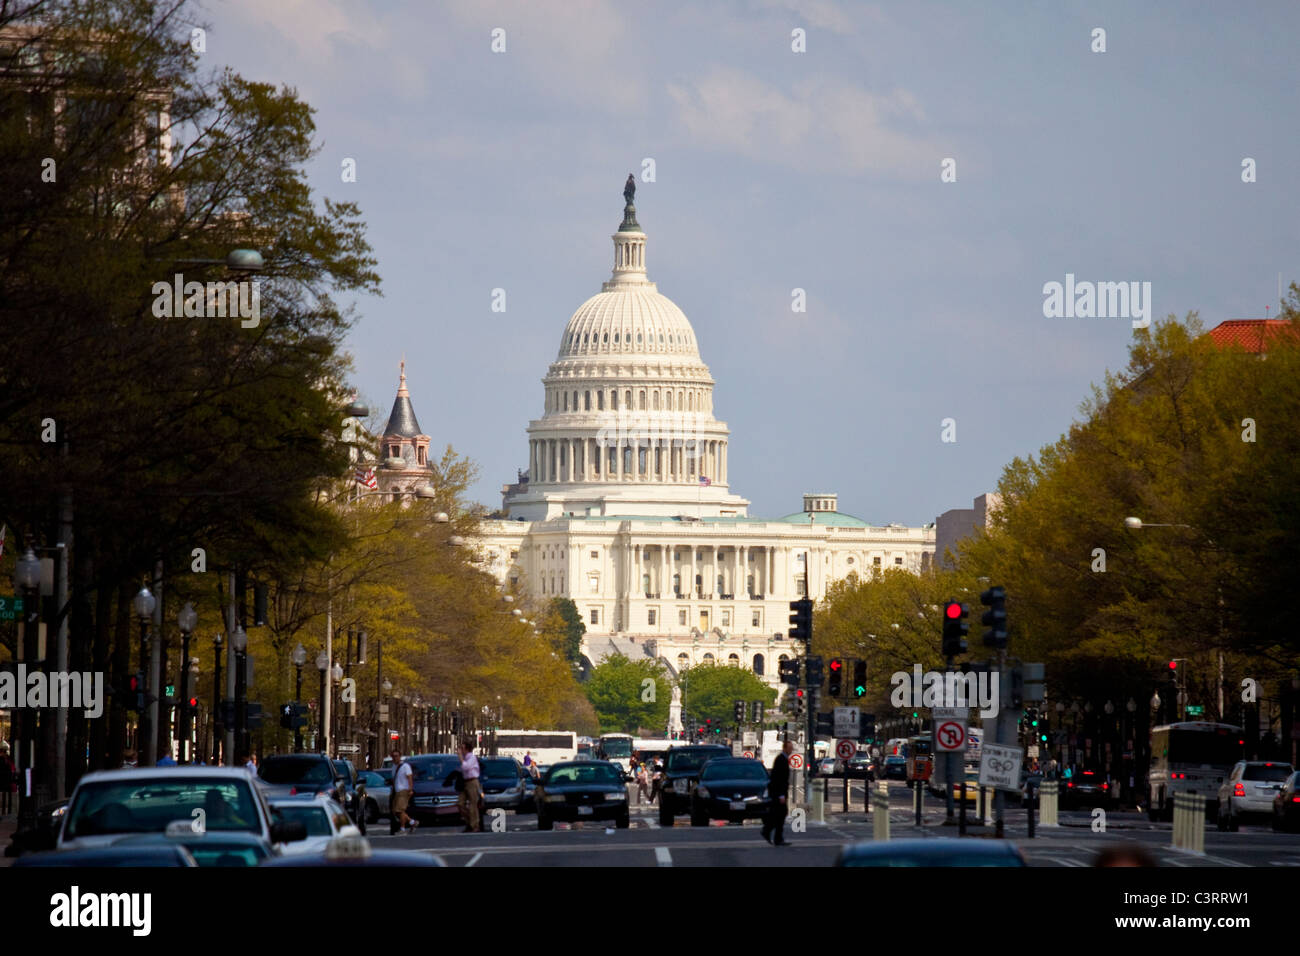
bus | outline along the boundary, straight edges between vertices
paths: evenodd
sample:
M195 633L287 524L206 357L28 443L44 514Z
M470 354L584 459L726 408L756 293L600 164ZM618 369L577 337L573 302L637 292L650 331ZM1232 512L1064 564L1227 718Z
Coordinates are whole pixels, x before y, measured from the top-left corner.
M609 733L600 736L596 750L595 756L599 759L607 760L619 766L625 775L630 775L630 761L633 751L633 738L630 734L620 733Z
M1173 797L1176 793L1205 794L1207 815L1213 819L1217 813L1219 787L1237 761L1243 759L1245 741L1242 728L1234 725L1204 721L1175 722L1153 728L1151 732L1151 760L1148 778L1148 813L1151 820L1172 819Z
M594 759L595 753L595 742L590 736L579 736L577 742L577 759Z
M577 733L567 731L508 730L498 730L495 735L496 750L498 755L515 757L522 762L525 754L530 753L537 764L546 765L575 759L577 755ZM492 744L492 734L483 734L481 743L486 746Z

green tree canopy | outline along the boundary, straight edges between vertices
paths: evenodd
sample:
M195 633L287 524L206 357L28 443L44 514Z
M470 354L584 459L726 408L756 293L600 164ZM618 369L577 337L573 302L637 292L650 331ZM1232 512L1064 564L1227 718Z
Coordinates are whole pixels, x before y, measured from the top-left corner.
M593 669L583 688L596 713L602 733L622 732L635 734L641 728L658 732L666 732L672 686L666 676L667 671L661 662L643 659L634 661L621 654L612 654Z
M683 711L687 717L700 721L711 719L717 724L730 725L734 723L734 701L763 701L766 710L776 702L777 693L749 669L709 663L703 663L682 670L678 677L677 685L683 690Z

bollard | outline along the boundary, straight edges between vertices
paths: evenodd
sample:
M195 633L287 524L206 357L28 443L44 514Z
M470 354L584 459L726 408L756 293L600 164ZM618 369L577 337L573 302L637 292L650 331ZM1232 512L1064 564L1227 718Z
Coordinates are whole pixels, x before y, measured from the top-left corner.
M825 823L824 812L824 795L823 788L814 785L812 788L812 804L811 819L820 823Z
M985 787L981 790L984 796L984 810L983 821L985 825L993 825L995 821L994 792L994 788L989 787Z
M1199 854L1204 854L1204 837L1206 796L1197 794L1179 794L1173 796L1174 816L1172 846Z
M889 802L888 783L881 782L876 791L870 794L870 798L873 805L872 815L873 819L873 836L875 840L886 841L890 839Z
M1059 826L1058 810L1059 806L1058 782L1054 780L1045 780L1040 783L1039 792L1039 826Z
M1173 812L1172 846L1176 848L1185 849L1185 816L1183 808L1183 794L1177 793L1172 796Z
M960 789L959 824L959 835L963 836L966 834L967 824L966 787L964 779L959 785Z

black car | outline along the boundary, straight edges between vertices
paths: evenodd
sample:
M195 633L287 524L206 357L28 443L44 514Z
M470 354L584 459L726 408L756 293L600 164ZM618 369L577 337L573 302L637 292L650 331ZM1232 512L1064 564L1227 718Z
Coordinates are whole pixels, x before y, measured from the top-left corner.
M167 845L124 846L117 844L98 847L59 851L55 850L24 855L13 863L13 867L63 867L86 868L113 867L190 867L198 866L194 858L183 845L178 843Z
M705 763L716 757L731 758L730 748L719 745L689 745L671 748L666 757L659 799L659 821L661 826L672 826L676 816L688 814L691 808L691 793L699 780L700 773Z
M723 819L738 823L748 817L765 817L770 810L771 802L768 787L769 774L760 762L750 758L714 757L705 764L691 796L690 811L692 826L706 826L711 819Z
M346 802L347 782L333 761L323 754L304 754L278 754L265 757L258 768L258 779L262 782L265 795L269 798L304 795L326 794L336 799L343 806Z
M458 802L459 795L455 783L460 771L460 758L453 754L425 754L407 758L413 773L413 795L407 813L421 823L438 822L442 820L460 821Z
M14 831L11 845L5 847L4 852L5 857L15 857L25 853L36 852L54 849L57 841L58 834L70 799L65 798L54 802L42 805L37 810L35 826Z
M537 785L535 797L539 830L552 830L555 821L572 822L583 820L615 820L617 828L624 829L631 827L626 787L621 769L608 761L584 760L554 763Z
M1060 788L1060 805L1061 809L1084 808L1091 809L1096 807L1107 808L1113 803L1109 783L1104 775L1095 771L1083 770L1073 774L1070 778L1064 780L1064 786Z
M880 778L887 780L893 779L902 780L907 780L907 758L900 755L890 755L885 757L880 772Z
M366 824L372 821L360 811L365 805L365 786L351 760L335 759L333 763L343 782L345 800L341 803L348 815L357 826L362 834L366 834Z
M875 765L871 754L864 752L859 752L849 759L847 767L847 776L852 779L873 779Z
M520 812L525 796L524 776L529 776L515 757L479 757L480 769L480 783L484 796L484 804L489 811L494 808Z
M1272 820L1272 828L1276 831L1292 832L1300 828L1300 771L1290 775L1279 792L1274 796Z
M218 831L195 833L184 820L180 827L170 826L167 833L134 835L115 842L113 847L158 846L182 845L191 855L199 867L253 867L277 854L268 842L256 834Z

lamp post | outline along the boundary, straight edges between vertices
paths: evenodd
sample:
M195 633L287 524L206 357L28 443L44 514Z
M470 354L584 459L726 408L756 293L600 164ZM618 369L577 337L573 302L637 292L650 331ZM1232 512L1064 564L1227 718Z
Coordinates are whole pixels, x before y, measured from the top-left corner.
M337 693L335 689L340 685L344 675L344 669L341 664L336 661L331 668L330 673L332 679L331 686L331 694ZM338 707L332 707L332 728L330 738L332 744L338 737L337 731L340 720L337 713ZM333 756L337 754L337 744L334 744L334 753L329 756Z
M221 721L221 651L223 643L223 635L219 632L214 635L213 641L214 657L214 674L212 720L212 765L221 766L220 742L225 729Z
M182 636L181 683L178 710L179 763L183 765L189 763L189 728L190 722L189 703L189 673L190 669L189 644L192 633L197 623L197 615L191 603L187 602L178 614L178 624Z
M28 548L16 564L14 580L16 590L23 595L24 605L23 645L18 656L20 660L37 663L40 567L40 562L33 549ZM33 792L29 793L22 770L29 770L34 779L38 771L34 754L36 737L36 711L31 709L20 712L19 754L16 763L20 773L19 784L19 829L35 826L37 800L34 792L35 778L32 782Z
M235 727L235 733L237 757L242 755L245 759L248 754L248 743L246 737L246 694L247 662L246 664L247 635L242 626L237 624L232 634L232 645L236 655Z
M191 762L201 763L203 750L200 746L199 741L201 737L199 716L201 711L198 705L197 691L201 665L199 657L189 658L187 668L189 685L192 690L191 695L185 698L185 704L187 709L188 729L186 752L190 755Z
M149 656L148 652L149 628L156 605L156 600L146 585L137 594L133 600L133 606L140 628L140 655L139 672L146 681L149 670ZM144 747L145 741L149 740L153 729L148 718L146 691L146 707L140 711L137 733L137 759L143 762ZM145 685L141 684L141 690L145 691Z
M319 722L318 735L322 747L327 738L325 721L327 712L326 699L326 674L329 668L329 655L323 650L317 655L316 663L319 673L319 689L318 706Z
M301 705L302 676L302 668L307 658L307 651L300 641L291 653L291 660L296 670L295 705ZM303 742L301 728L298 724L295 715L294 742L294 753L301 753L303 749Z

